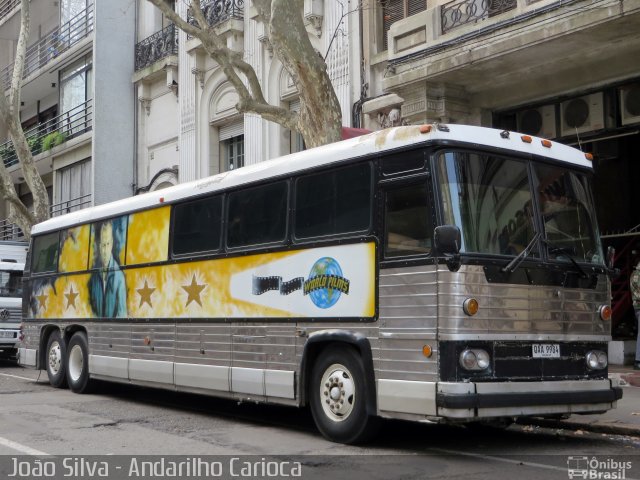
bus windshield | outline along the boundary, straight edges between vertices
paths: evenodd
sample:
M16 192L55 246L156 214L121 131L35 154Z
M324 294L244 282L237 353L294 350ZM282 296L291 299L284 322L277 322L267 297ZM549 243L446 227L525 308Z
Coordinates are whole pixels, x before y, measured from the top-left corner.
M589 184L585 175L555 166L540 164L533 166L536 177L536 195L539 202L545 237L547 243L549 258L567 262L569 256L580 262L601 264L603 260L602 253Z
M550 259L569 262L571 256L575 261L601 264L603 260L588 182L584 175L560 167L538 164L533 167L535 178L530 182L526 161L484 153L460 151L446 151L440 153L437 160L445 223L460 226L462 242L461 252L506 255L519 255L535 236L533 202L539 202L543 220L542 238ZM539 245L534 241L529 256L540 257ZM530 183L536 185L534 196L531 191Z

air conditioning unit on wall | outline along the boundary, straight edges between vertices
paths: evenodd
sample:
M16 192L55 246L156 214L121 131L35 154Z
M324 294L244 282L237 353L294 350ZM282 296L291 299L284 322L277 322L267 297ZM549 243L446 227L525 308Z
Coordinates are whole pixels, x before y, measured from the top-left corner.
M557 135L555 109L555 105L546 105L541 107L526 109L517 113L517 128L519 132L544 138L555 138Z
M578 134L599 130L605 127L604 117L603 98L602 92L598 92L569 100L561 103L561 136L574 136Z
M621 87L620 88L619 92L621 120L622 125L627 125L636 123L640 123L640 83Z

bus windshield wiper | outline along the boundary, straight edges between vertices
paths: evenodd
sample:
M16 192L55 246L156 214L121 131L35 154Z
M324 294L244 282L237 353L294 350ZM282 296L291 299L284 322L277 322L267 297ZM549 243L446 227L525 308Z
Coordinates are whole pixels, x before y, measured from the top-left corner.
M528 257L537 241L541 236L539 232L534 235L532 239L526 247L504 267L502 268L502 272L511 273L515 271L524 260Z
M582 278L588 278L588 274L586 272L578 263L572 255L575 255L574 250L568 247L563 247L557 246L553 244L543 237L542 240L547 245L549 254L557 254L565 257L571 262Z

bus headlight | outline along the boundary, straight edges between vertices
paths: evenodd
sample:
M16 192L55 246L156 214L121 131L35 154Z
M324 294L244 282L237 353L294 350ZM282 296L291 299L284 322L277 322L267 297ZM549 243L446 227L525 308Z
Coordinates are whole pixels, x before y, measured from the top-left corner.
M601 351L591 351L587 353L585 357L588 368L594 370L598 370L606 368L608 364L608 359L606 353Z
M464 369L469 370L476 370L474 371L484 370L488 368L490 364L490 357L488 353L484 350L480 349L465 349L460 355L459 360L460 364Z

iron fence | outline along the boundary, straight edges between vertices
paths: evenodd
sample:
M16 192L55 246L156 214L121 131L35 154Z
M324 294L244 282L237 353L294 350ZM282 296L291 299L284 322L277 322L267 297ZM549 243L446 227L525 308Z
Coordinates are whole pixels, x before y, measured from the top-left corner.
M15 7L19 4L20 4L20 0L0 0L0 20L2 19L10 13L12 12Z
M201 0L201 8L205 18L210 26L214 26L232 18L239 19L243 19L244 0ZM197 22L193 16L190 8L187 14L187 21L191 24L197 26Z
M92 201L92 194L87 194L82 196L72 199L55 204L51 206L51 216L63 215L67 213L85 208L91 205Z
M85 10L75 16L68 22L62 25L43 37L37 42L27 48L23 73L23 78L26 78L34 72L38 70L88 36L93 30L94 21L93 12L93 4L90 4ZM10 87L14 64L13 62L0 70L0 85L4 85L5 90Z
M0 240L6 241L7 240L24 240L24 235L22 231L16 224L10 223L8 219L3 219L5 220L0 220Z
M157 61L171 55L177 55L178 51L178 37L175 25L172 24L146 38L135 45L135 70L137 71L151 65Z
M83 209L92 205L92 194L87 194L82 196L58 203L50 206L50 213L51 217L62 215L74 211ZM21 229L16 224L12 223L7 219L0 220L0 240L4 241L9 240L24 240L24 235Z
M455 0L446 4L441 7L441 25L442 35L451 30L469 23L473 23L517 8L517 0Z
M48 150L84 133L92 129L92 101L89 100L82 104L25 132L26 137L33 156ZM13 142L10 140L0 144L0 159L4 161L6 168L19 163Z

